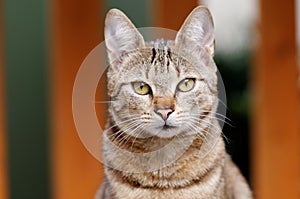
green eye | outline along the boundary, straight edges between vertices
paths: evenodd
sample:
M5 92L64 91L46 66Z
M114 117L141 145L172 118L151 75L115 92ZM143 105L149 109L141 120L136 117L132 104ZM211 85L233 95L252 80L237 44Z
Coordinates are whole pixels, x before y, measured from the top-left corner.
M188 79L185 79L180 82L179 83L177 87L177 91L178 90L182 92L187 92L193 89L195 84L195 79L191 78L186 78Z
M149 85L143 82L133 82L132 84L133 88L136 93L141 95L145 95L149 94L151 90Z

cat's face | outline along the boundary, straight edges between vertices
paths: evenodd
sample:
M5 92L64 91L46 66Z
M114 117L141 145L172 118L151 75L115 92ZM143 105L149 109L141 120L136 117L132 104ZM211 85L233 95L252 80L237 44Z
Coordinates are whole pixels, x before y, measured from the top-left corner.
M190 14L186 21L178 33L175 41L168 41L160 40L150 43L146 43L130 21L124 14L117 10L112 10L108 13L105 32L108 54L111 64L108 73L108 89L111 100L109 111L113 120L113 124L117 124L120 129L133 136L138 137L156 136L166 138L186 134L195 134L204 130L209 124L213 114L216 110L217 104L217 87L216 68L212 59L214 48L213 26L210 15L207 9L203 8L199 8Z

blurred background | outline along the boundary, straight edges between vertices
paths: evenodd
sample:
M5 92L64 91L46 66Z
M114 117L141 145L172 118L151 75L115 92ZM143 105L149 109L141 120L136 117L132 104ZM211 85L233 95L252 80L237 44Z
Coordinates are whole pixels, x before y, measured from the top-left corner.
M83 60L92 49L103 40L103 23L106 11L114 7L123 10L132 20L137 27L162 27L178 30L188 13L199 4L207 5L213 14L216 28L216 54L215 59L224 82L227 96L227 116L231 121L232 126L224 125L224 133L228 138L227 149L251 185L256 199L300 199L300 138L299 115L299 73L297 48L299 41L299 20L298 2L291 0L282 1L276 0L229 0L225 1L215 0L190 1L174 0L127 0L123 1L111 0L48 0L0 0L0 199L91 199L103 179L102 165L88 153L82 144L76 132L72 115L72 90L76 74ZM103 126L105 122L105 105L97 105L99 121ZM98 90L96 97L105 99L105 92ZM105 88L105 80L99 83L99 88Z

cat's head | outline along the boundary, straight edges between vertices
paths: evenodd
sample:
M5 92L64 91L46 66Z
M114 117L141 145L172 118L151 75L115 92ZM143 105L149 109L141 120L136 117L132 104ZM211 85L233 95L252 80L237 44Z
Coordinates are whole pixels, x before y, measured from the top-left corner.
M119 128L129 134L135 136L155 136L165 138L169 138L175 136L189 134L196 134L204 131L210 123L211 119L215 117L215 112L218 104L216 66L213 60L214 50L214 30L212 18L208 9L204 7L196 7L187 18L181 28L178 32L174 41L168 41L160 39L152 42L145 42L142 36L128 18L119 10L113 9L108 12L105 23L105 36L106 44L110 66L108 73L108 93L111 100L109 111L113 121L112 124L117 124Z

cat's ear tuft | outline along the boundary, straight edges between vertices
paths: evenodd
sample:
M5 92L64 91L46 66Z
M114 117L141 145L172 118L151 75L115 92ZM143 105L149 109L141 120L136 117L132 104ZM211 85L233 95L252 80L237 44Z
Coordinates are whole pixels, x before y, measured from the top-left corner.
M191 52L208 53L212 56L214 56L214 42L215 38L214 33L214 26L212 17L208 8L203 6L199 6L194 9L186 19L184 23L178 32L175 41L176 45L181 49L185 49Z
M117 71L122 63L123 57L129 52L142 47L145 45L144 40L142 36L133 24L123 12L117 9L112 9L106 14L105 27L104 35L105 37L105 42L107 49L109 61L113 66Z

